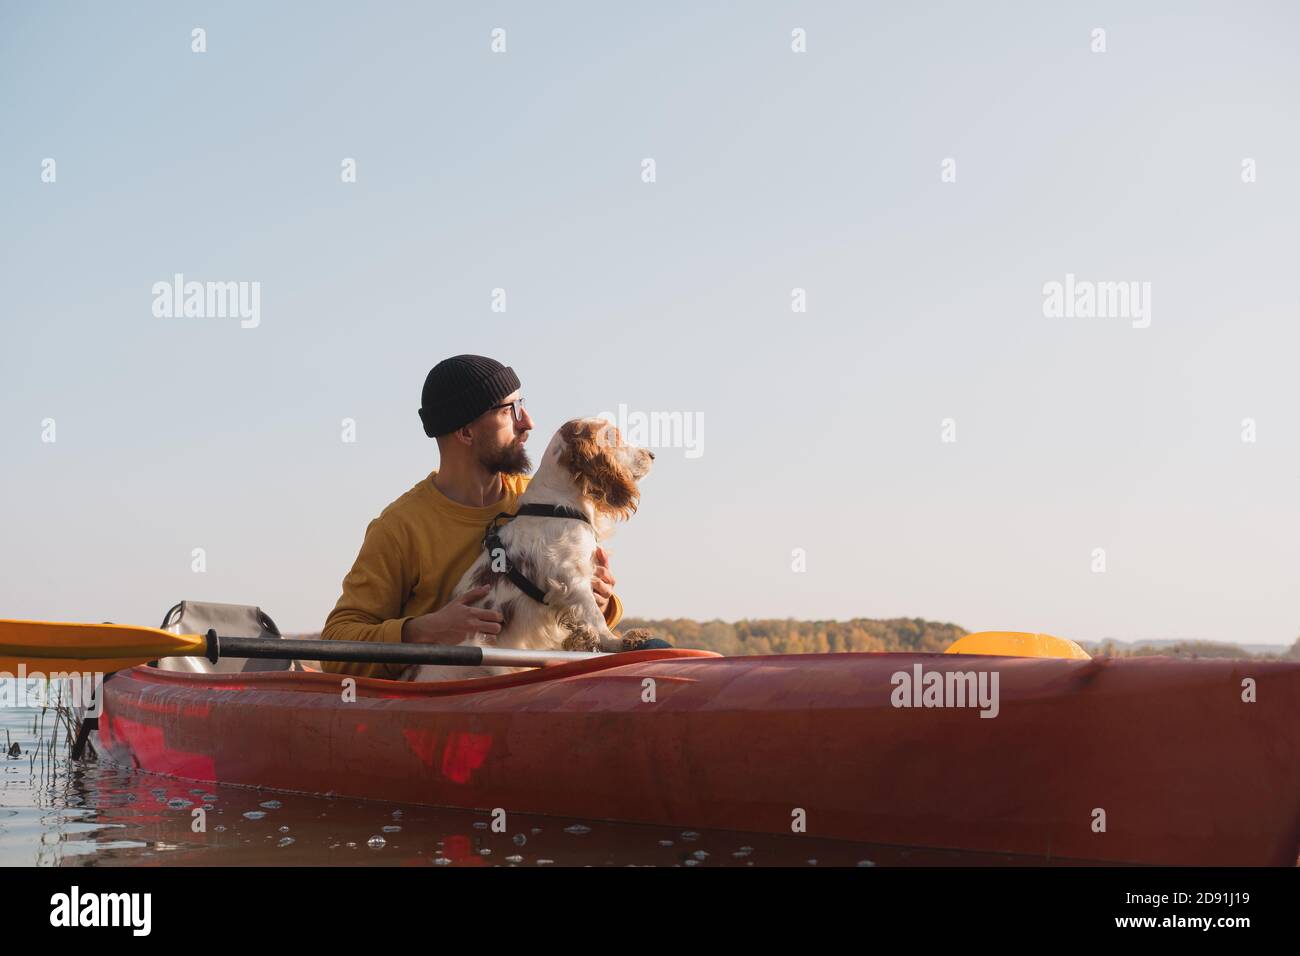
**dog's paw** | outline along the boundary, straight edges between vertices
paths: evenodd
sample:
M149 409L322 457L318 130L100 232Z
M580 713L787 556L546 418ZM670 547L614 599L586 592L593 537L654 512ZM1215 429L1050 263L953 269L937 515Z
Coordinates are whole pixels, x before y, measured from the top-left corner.
M660 640L647 628L633 628L621 634L622 650L627 651L636 650L641 648L650 642ZM667 642L658 641L662 644Z
M575 627L569 629L569 633L562 645L562 649L566 651L572 651L593 652L601 649L600 636L590 629Z

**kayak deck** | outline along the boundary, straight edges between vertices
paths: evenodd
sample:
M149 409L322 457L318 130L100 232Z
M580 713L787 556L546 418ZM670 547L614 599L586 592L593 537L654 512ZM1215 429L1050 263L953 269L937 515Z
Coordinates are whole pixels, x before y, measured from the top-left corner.
M926 654L823 654L725 658L699 651L649 650L468 681L418 684L309 673L194 675L134 667L107 682L99 737L108 758L146 770L190 779L417 804L740 831L809 835L862 842L1084 860L1182 865L1295 865L1300 835L1300 663L1150 658L1083 661ZM926 673L998 673L998 716L984 719L976 706L896 707L897 675L919 667ZM1242 702L1244 678L1255 680L1257 703Z

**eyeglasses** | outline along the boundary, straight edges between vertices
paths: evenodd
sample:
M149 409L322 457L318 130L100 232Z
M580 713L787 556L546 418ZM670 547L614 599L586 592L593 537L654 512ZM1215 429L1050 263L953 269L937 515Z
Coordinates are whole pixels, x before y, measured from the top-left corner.
M520 423L523 419L524 411L524 400L522 397L513 401L493 406L488 410L496 410L509 407L512 411L515 421Z

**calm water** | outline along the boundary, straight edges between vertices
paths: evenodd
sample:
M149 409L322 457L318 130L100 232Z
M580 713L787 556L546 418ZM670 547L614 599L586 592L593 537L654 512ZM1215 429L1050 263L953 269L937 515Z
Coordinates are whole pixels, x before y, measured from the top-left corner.
M139 772L93 760L71 761L66 731L56 723L54 709L0 708L0 843L0 865L311 865L580 866L584 865L731 866L981 865L1034 862L1022 858L870 846L796 836L783 837L718 831L701 831L511 814L507 834L490 831L488 814L305 795L233 786L211 786ZM206 833L192 832L192 810L208 807Z

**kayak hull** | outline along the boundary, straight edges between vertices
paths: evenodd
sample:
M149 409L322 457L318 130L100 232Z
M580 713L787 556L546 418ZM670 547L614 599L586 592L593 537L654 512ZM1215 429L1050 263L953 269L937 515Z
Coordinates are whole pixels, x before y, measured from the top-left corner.
M138 667L107 681L97 743L108 760L187 779L416 804L711 829L812 836L871 843L1024 855L1050 859L1174 865L1295 865L1300 841L1300 663L1150 658L1081 661L924 654L832 654L726 658L685 651L643 651L499 677L439 684L414 684L313 673L195 675ZM942 693L983 672L997 707Z

